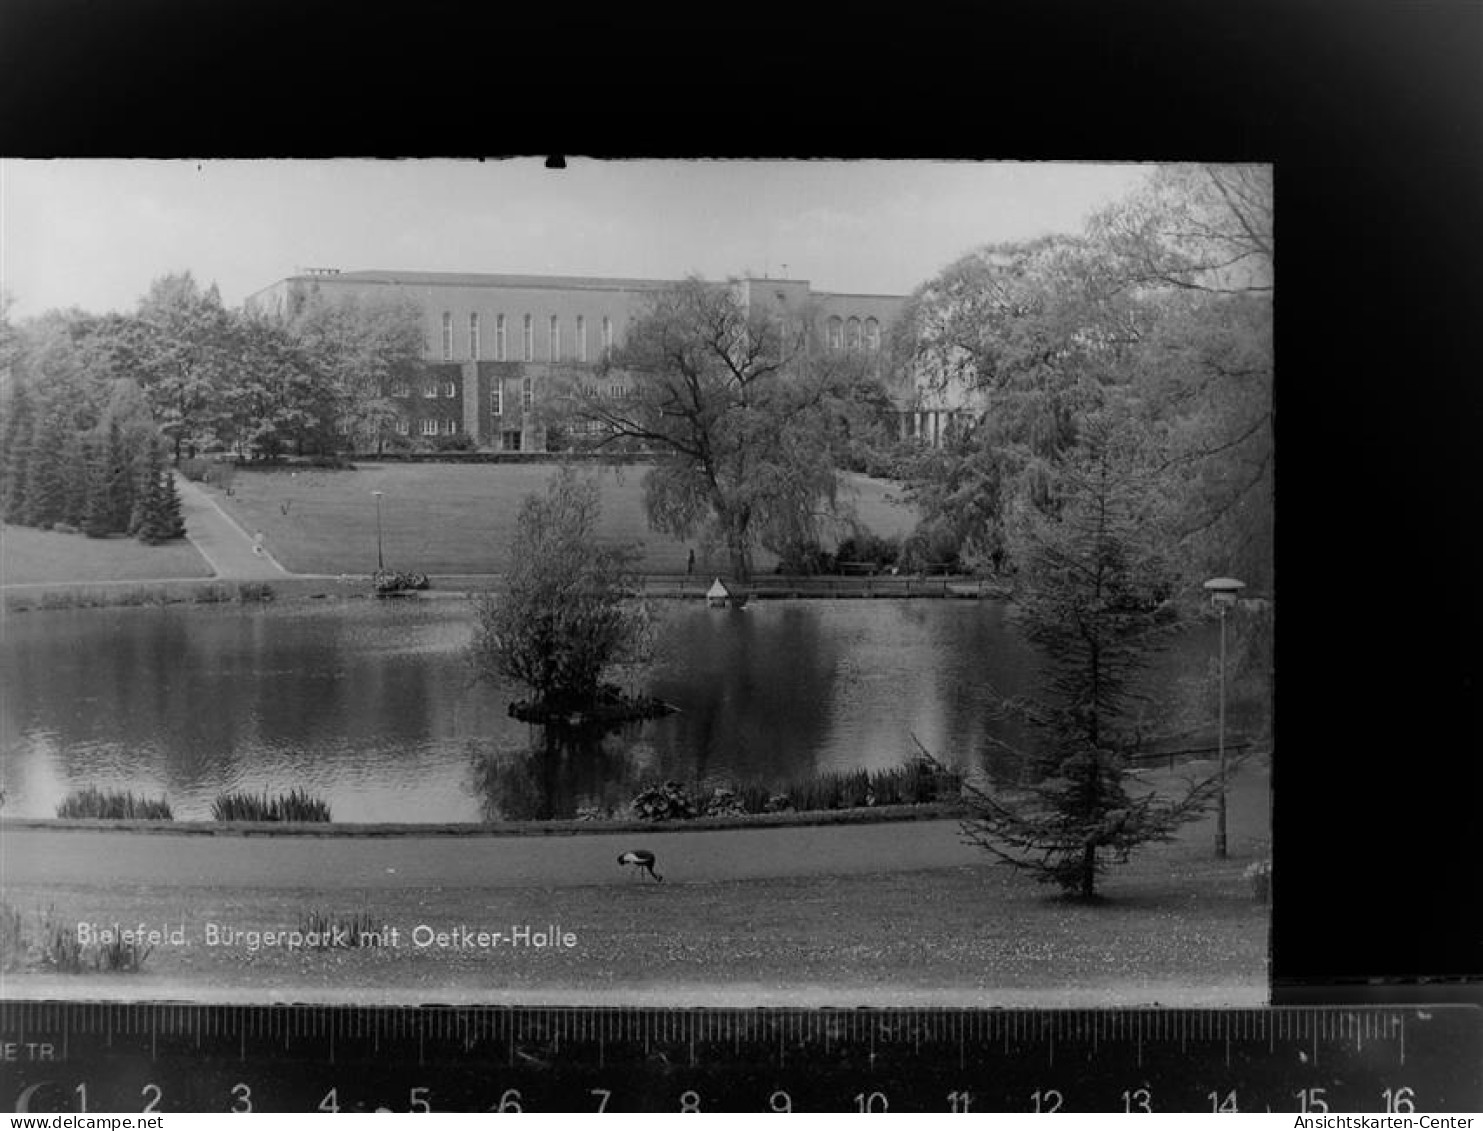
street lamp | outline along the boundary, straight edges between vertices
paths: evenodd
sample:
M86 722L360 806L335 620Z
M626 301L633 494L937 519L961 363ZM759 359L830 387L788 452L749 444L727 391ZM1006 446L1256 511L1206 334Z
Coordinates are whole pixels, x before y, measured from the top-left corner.
M1227 858L1227 809L1226 786L1225 716L1226 613L1236 602L1238 592L1246 587L1244 582L1231 578L1215 578L1205 582L1203 587L1211 593L1212 603L1220 616L1220 635L1218 760L1218 800L1215 851L1217 858Z
M383 492L375 489L372 493L376 501L377 537L377 547L378 573L384 572L384 566L382 536L382 526L381 503Z

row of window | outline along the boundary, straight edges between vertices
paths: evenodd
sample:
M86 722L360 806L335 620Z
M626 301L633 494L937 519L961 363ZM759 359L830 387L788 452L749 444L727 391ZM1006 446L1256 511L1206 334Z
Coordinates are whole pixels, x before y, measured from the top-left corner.
M503 382L496 381L491 386L491 416L502 416L504 412L504 395ZM521 400L522 409L527 413L533 408L533 379L528 376L522 379Z
M459 431L459 422L451 418L442 419L426 418L420 422L420 434L426 436L447 435L456 435ZM395 431L402 435L409 435L411 431L411 422L405 419L397 419L394 424Z
M874 316L862 320L854 316L844 319L836 315L827 320L826 341L830 349L838 349L879 351L880 346L880 323ZM547 323L546 344L546 360L560 361L564 353L561 321L558 315L550 315ZM470 360L483 360L479 313L469 313L467 327L467 355ZM582 314L575 318L575 360L584 363L590 361L587 320ZM454 317L450 311L442 314L442 360L454 361L455 334ZM535 337L533 316L523 315L521 359L526 362L535 362ZM496 317L493 361L508 361L506 316L500 313ZM601 321L602 351L611 351L613 344L613 331L611 319L605 315Z
M847 320L835 315L827 321L827 344L830 349L842 349L857 350L863 347L871 351L878 351L880 347L880 328L878 320L871 316L862 321L854 315Z
M467 357L472 360L483 360L480 316L477 312L468 314L467 329ZM547 360L558 361L562 358L562 328L559 316L552 314L547 321ZM448 361L454 360L455 333L454 318L452 312L443 312L442 317L441 359ZM589 340L587 318L579 314L575 320L575 361L589 362ZM521 360L532 363L535 359L535 336L533 315L524 314L522 325ZM493 361L508 361L506 318L505 314L498 314L495 321ZM601 318L601 349L606 352L613 348L613 325L608 315Z
M422 394L425 398L434 399L439 397L454 398L458 396L457 382L430 382L423 386ZM503 415L503 382L496 381L491 384L492 415ZM533 384L530 376L522 379L521 397L523 408L528 411L533 405ZM406 382L392 384L387 392L389 396L402 398L411 397L411 388ZM623 386L616 385L609 387L613 396L627 395Z
M434 399L439 397L454 398L458 396L457 382L449 381L447 382L427 382L422 389L422 394L425 398ZM411 387L404 382L393 383L387 394L394 397L411 397Z

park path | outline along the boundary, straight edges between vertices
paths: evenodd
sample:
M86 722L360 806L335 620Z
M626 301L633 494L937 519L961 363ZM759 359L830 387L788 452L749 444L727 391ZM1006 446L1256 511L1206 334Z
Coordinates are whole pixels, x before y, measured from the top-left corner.
M15 829L4 832L3 886L164 886L300 890L304 889L547 888L641 882L631 868L619 868L616 856L627 849L647 848L657 855L657 871L671 884L916 871L983 864L983 854L962 843L954 819L881 824L551 836L255 836L97 831L88 829Z
M243 579L281 578L292 575L276 561L266 547L262 545L197 484L183 476L175 474L189 540L221 579Z

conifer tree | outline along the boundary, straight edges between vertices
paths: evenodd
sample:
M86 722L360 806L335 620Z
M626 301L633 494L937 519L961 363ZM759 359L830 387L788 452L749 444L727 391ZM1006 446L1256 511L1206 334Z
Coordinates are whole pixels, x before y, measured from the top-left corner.
M83 435L68 421L61 451L60 471L63 494L62 521L77 528L82 525L87 510L90 491L89 454Z
M141 479L134 516L131 520L132 534L141 541L150 545L157 545L169 539L169 522L165 510L163 483L164 472L160 450L158 443L151 443L146 454L145 468Z
M107 497L108 528L111 533L122 533L128 531L138 477L134 469L135 459L117 418L110 418L103 461L104 487Z
M114 532L113 513L113 503L107 471L107 448L97 441L86 445L86 454L87 495L81 524L83 531L88 537L101 538Z
M1101 412L1084 421L1078 446L1056 462L1050 506L1023 508L1013 525L1021 582L1016 598L1022 630L1046 657L1049 674L1043 697L1013 705L1044 741L1032 764L1036 781L1020 797L1005 796L964 784L971 815L962 824L968 841L1082 901L1096 899L1096 884L1110 862L1123 862L1142 844L1171 839L1179 826L1200 816L1216 796L1216 778L1189 783L1173 793L1129 792L1124 757L1136 747L1139 735L1127 724L1131 706L1139 696L1138 678L1177 621L1168 600L1174 579L1165 557L1160 512L1168 500L1129 420Z
M186 529L182 511L182 505L174 473L166 467L160 481L160 501L161 527L167 541L184 537Z
M25 385L17 381L9 402L3 437L4 450L0 455L0 469L3 473L3 482L0 486L0 517L7 523L19 524L24 522L28 507L27 500L29 490L35 410Z
M61 412L54 409L36 419L32 434L28 481L24 507L20 521L27 525L46 529L56 523L66 521L69 505L70 482L66 466L66 450L69 430Z

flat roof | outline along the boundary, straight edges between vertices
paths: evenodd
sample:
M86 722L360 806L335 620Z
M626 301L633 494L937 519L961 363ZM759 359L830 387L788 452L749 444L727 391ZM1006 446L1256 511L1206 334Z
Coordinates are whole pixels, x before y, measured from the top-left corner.
M663 280L537 275L525 275L372 269L351 271L300 273L287 277L296 280L331 283L335 282L486 287L566 289L617 289L656 290L675 286L679 280Z

